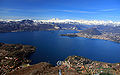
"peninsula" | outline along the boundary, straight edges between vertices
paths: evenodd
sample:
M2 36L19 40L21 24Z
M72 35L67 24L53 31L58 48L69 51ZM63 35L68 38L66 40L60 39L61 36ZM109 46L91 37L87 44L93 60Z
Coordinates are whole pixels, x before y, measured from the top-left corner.
M78 33L74 33L62 34L60 35L63 36L76 37L82 37L96 39L100 39L113 41L119 43L120 43L120 33L118 33L106 32L100 31L96 28L91 28L89 29L83 30Z

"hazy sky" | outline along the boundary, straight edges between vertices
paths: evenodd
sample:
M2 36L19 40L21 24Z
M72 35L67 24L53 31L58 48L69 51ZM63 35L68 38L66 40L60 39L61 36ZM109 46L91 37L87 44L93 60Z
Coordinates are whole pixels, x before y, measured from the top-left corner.
M43 19L49 19L55 17L53 18L68 19L78 19L97 20L107 20L120 21L120 0L0 0L0 18L10 18L12 19L16 18L20 18Z

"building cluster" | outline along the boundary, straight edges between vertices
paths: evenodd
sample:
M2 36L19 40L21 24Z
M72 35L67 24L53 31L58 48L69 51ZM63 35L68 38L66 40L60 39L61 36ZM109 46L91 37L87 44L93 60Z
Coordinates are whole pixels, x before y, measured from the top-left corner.
M27 60L26 57L29 53L34 51L35 49L35 47L28 45L14 44L10 44L0 43L0 75L4 75L9 72L17 70L25 66L20 66L31 62L29 61L31 60Z
M4 57L5 58L1 59L0 64L0 74L2 75L12 71L17 70L21 68L20 65L23 64L24 60L25 59L14 57L6 57L8 56Z
M95 61L90 60L86 58L77 56L69 56L62 64L62 66L67 67L69 68L67 69L76 70L78 73L83 74L90 74L95 75L93 74L98 74L98 75L103 73L106 74L112 74L119 75L120 73L120 64L118 63L114 64L101 62Z
M82 33L75 33L78 35L76 36L88 38L99 39L108 40L120 43L120 34L118 35L116 35L112 33L104 33L101 35L90 35Z

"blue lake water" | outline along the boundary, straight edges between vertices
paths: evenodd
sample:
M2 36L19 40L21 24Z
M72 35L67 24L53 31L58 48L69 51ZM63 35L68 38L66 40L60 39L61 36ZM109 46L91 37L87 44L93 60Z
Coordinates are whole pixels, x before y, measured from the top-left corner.
M27 32L23 32L5 33L1 33L0 36L0 42L8 43L13 44L19 44L17 43L32 45L37 47L37 48L36 52L32 54L32 55L28 58L32 60L31 64L35 64L41 62L47 62L51 63L55 65L58 60L63 60L67 57L72 55L76 55L86 57L93 60L105 62L114 63L120 62L120 44L118 43L97 39L91 39L79 37L72 37L60 36L60 34L67 33L74 33L78 31L66 30L61 30L59 31L43 31Z

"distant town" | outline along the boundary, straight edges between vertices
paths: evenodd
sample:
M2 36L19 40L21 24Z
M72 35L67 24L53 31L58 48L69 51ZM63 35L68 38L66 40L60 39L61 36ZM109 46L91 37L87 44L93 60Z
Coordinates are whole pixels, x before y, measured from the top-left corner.
M118 63L113 64L109 63L100 62L96 61L93 61L89 59L83 57L77 56L69 56L69 57L64 60L66 61L63 61L62 66L62 68L68 68L66 69L76 70L79 74L86 75L96 75L94 74L103 75L119 75L120 73L120 64Z
M109 40L115 42L120 43L120 33L118 32L119 33L105 32L101 31L101 32L96 29L98 28L91 28L89 29L80 31L80 33L75 33L69 34L71 33L65 34L61 34L61 36L65 36L76 37L83 37L87 38L98 39Z

